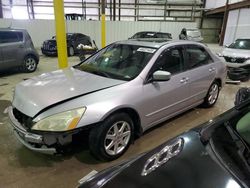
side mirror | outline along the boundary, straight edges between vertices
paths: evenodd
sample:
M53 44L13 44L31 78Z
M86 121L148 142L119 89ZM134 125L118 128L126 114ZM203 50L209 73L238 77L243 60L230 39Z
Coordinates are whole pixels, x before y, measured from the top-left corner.
M171 73L166 71L161 71L159 70L155 72L154 71L152 81L166 81L170 80L171 76Z
M223 57L223 54L218 52L215 54L220 57Z

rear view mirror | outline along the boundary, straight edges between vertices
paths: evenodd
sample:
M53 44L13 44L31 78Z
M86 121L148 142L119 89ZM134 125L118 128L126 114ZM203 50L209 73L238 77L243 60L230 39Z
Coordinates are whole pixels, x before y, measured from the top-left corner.
M166 81L170 80L171 76L171 73L166 71L161 71L159 70L153 73L153 81Z

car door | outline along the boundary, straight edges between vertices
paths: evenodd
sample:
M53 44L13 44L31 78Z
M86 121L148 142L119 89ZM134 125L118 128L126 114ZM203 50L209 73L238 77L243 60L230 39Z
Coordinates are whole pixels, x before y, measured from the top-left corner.
M16 66L19 66L22 61L22 55L25 47L24 44L23 40L23 36L22 32L10 31L0 31L1 41L1 45L3 57L3 67L8 68Z
M202 46L198 45L186 45L185 48L185 63L187 64L188 70L186 73L186 77L187 77L190 89L190 103L195 103L204 99L211 84L214 80L216 75L216 67L212 59L207 51Z
M149 74L149 81L152 73L158 70L162 70L167 71L171 73L171 78L169 81L159 82L155 81L153 82L149 82L143 86L143 96L146 100L145 104L143 107L145 113L146 123L146 129L155 124L171 117L183 110L187 107L187 100L189 97L189 88L185 79L186 77L186 69L184 65L183 50L184 49L180 46L176 47L172 47L165 50L162 53L156 61Z

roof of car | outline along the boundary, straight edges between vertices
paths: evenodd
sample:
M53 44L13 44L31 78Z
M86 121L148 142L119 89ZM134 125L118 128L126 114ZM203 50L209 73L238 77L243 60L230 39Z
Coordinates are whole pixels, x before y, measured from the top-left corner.
M27 31L25 29L21 29L11 28L0 28L0 31Z
M163 38L143 38L139 39L131 39L122 41L118 41L117 43L133 45L137 45L147 47L155 48L159 48L163 46L163 45L170 44L177 44L175 45L182 44L180 45L187 44L197 44L202 46L205 47L205 45L201 43L185 40L174 40Z
M139 31L141 32L137 32L136 34L141 33L162 33L171 34L167 32L153 31Z

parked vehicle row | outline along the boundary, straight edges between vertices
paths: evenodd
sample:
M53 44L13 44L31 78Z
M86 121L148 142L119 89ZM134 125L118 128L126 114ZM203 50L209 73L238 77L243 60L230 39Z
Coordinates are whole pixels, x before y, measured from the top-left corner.
M43 74L21 82L15 88L12 104L8 109L9 118L16 137L24 146L33 151L49 154L62 153L75 139L80 134L87 133L90 152L98 159L108 161L116 159L123 155L135 138L141 136L145 131L158 124L199 105L206 107L211 107L216 104L221 89L224 85L227 74L242 79L250 76L243 69L248 71L250 39L238 39L223 51L223 56L227 62L228 71L224 62L210 51L207 46L201 43L200 32L194 29L183 29L180 36L181 41L172 41L170 33L150 32L139 32L128 40L113 43L98 51L88 36L78 33L67 33L67 43L69 56L82 52L78 50L90 50L93 55L72 67ZM149 152L140 155L117 166L112 167L97 174L81 183L80 187L145 187L149 185L153 187L229 187L249 187L250 162L250 125L250 88L243 88L236 94L235 107L212 120L163 144ZM34 49L31 39L25 30L11 30L17 38L13 44L28 44ZM42 47L42 52L47 55L56 55L56 41L54 36L51 40L45 41ZM0 40L4 42L7 37L2 37L0 32ZM232 70L244 72L238 75ZM22 66L27 68L26 64L24 60ZM27 57L33 57L30 53Z
M1 29L0 38L0 48L2 54L0 57L0 61L1 65L0 70L11 69L9 68L19 67L26 72L34 72L36 69L39 61L39 57L37 52L34 47L33 43L27 31L23 29L15 29L7 28L5 29ZM91 54L96 52L97 48L95 41L92 41L90 37L81 33L66 33L67 50L68 56L72 56L78 54L80 58L80 60L84 60L86 54ZM139 32L133 35L130 39L140 39L151 38L168 39L168 40L172 39L171 33L150 31L142 31L144 32ZM57 49L56 38L54 35L52 39L46 40L43 43L41 49L42 53L47 56L57 56ZM187 30L186 34L189 36L181 38L187 40L201 41L203 39L196 36L201 33L197 30ZM16 55L11 55L15 52Z
M31 38L28 32L24 29L1 28L0 31L0 71L9 69L18 68L22 71L27 72L34 72L37 68L39 61L39 56L34 46ZM94 53L97 49L94 41L92 42L90 37L86 35L79 33L66 33L67 45L67 51L69 56L72 56L76 54L85 55ZM52 39L44 41L41 50L44 55L51 56L56 56L57 54L56 39L53 35ZM76 48L80 45L82 45L86 48Z

